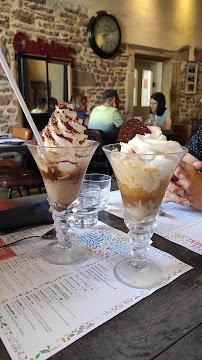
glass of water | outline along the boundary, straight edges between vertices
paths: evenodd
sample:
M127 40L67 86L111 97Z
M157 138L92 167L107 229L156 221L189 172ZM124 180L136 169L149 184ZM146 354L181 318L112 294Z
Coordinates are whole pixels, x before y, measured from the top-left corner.
M92 184L88 183L83 183L78 197L74 203L72 205L72 211L71 226L73 226L79 228L88 228L93 226L97 224L98 220L98 215L100 208L100 197L101 191L99 186L97 185Z
M111 185L111 176L104 174L96 173L92 173L90 174L86 174L83 180L83 184L87 184L97 185L99 186L101 190L100 199L100 210L104 210L107 209L110 195Z
M158 120L155 116L154 114L150 114L149 118L146 122L146 125L149 126L158 126Z

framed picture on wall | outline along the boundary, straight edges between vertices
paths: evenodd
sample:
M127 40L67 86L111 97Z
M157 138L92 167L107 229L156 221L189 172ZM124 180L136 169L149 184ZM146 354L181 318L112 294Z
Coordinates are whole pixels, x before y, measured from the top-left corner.
M197 76L198 68L198 64L195 62L188 62L187 65L186 77L185 86L185 93L188 94L195 94L196 92Z

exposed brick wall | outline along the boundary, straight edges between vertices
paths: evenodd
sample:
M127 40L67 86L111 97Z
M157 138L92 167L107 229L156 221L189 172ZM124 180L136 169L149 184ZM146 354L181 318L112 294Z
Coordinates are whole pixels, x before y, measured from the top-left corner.
M15 73L15 56L12 43L14 35L18 30L26 33L27 38L31 40L36 40L38 36L44 41L49 42L53 40L57 43L66 47L70 46L74 49L73 58L73 92L84 92L88 98L89 108L101 103L101 97L104 90L108 88L117 88L120 98L120 106L123 111L127 112L128 107L126 94L127 90L127 83L126 78L129 71L129 55L127 45L122 45L114 58L108 60L102 59L95 55L89 45L86 34L86 30L89 19L84 8L77 6L68 4L69 8L55 11L54 7L47 6L45 0L24 1L18 0L1 0L0 9L0 29L2 49L9 65L13 73ZM185 81L186 65L188 50L186 49L179 53L179 58L173 63L175 75L173 82L171 94L172 103L172 112L175 116L175 122L188 121L192 122L195 129L201 120L202 116L202 108L199 101L202 95L202 58L200 49L196 49L195 55L199 65L197 88L197 95L185 95L184 91L185 85ZM0 134L11 133L12 127L18 125L18 110L16 98L4 73L0 70Z

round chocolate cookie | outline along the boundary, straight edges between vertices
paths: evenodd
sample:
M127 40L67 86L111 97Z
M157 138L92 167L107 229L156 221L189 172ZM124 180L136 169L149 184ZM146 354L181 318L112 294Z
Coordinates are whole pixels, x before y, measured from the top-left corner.
M118 140L120 142L128 143L128 141L134 138L136 134L144 135L147 133L151 133L151 132L147 126L138 119L133 118L130 118L122 124L119 131Z

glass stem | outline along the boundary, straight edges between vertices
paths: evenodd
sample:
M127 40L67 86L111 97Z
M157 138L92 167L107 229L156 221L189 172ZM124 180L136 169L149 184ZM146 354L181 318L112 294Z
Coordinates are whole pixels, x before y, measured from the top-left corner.
M142 224L133 226L129 225L129 239L130 243L132 246L131 254L133 259L132 262L134 266L138 267L142 267L145 263L147 258L147 254L149 247L152 243L151 237L152 237L154 230L155 224L156 226L155 222L146 225Z
M66 248L71 247L71 244L70 237L72 241L72 239L74 236L74 235L71 229L70 222L71 215L68 210L60 211L62 212L56 211L51 205L50 210L51 213L54 221L54 225L56 230L56 236L58 240L58 242L57 246Z

